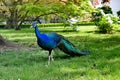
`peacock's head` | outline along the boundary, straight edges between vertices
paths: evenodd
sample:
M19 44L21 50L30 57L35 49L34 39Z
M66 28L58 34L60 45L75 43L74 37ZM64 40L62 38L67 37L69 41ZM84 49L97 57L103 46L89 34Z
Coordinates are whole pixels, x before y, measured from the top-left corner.
M32 26L34 29L37 25L37 22L32 22Z

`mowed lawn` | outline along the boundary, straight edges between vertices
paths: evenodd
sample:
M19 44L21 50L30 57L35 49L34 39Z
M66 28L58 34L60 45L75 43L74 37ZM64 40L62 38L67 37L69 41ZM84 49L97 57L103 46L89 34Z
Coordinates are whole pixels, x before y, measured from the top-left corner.
M36 38L34 33L34 29L24 28L22 30L18 31L10 30L6 30L0 29L0 34L6 39L22 45L28 47L34 47L34 50L28 50L24 49L5 51L1 50L2 54L0 54L0 80L119 80L120 78L120 30L116 31L116 33L112 34L103 34L95 33L96 27L94 26L79 26L79 31L77 32L73 32L72 33L71 28L67 28L65 32L64 27L39 27L42 33L55 32L59 33L59 34L63 35L73 43L78 49L83 50L90 50L90 54L86 56L76 57L71 57L65 54L58 49L54 49L56 50L52 52L55 60L48 67L44 66L47 64L48 56L48 52L39 48L37 44L36 43Z

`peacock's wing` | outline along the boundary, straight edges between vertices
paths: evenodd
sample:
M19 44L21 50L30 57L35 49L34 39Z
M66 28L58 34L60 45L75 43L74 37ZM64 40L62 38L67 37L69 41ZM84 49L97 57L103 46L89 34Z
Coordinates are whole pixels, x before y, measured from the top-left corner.
M51 32L48 36L57 44L55 45L59 45L59 43L60 43L62 39L61 35L58 34L54 32Z
M55 48L56 48L57 45L56 44L53 39L52 39L48 36L46 35L48 34L40 34L37 38L37 42L40 47L46 50L51 50Z
M58 48L67 54L71 56L80 56L89 54L89 52L88 51L84 52L83 52L78 49L69 41L63 37L62 38L58 46Z

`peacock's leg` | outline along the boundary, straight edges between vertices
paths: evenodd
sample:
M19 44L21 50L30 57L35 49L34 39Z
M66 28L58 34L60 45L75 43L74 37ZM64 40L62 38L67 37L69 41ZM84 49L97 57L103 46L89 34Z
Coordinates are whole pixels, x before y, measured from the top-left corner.
M52 60L53 61L54 61L53 54L52 56L52 51L49 51L48 60L48 66Z
M51 61L54 61L54 59L51 51L51 57L50 55Z
M51 51L49 51L48 58L48 66L50 64L51 60Z

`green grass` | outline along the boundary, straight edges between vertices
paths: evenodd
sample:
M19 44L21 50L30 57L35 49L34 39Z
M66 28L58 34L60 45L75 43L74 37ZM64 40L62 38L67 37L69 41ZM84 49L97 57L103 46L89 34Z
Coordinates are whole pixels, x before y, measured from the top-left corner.
M43 33L45 32L47 33L51 31L54 31L63 35L67 38L81 50L89 49L91 51L90 55L86 56L76 57L70 57L65 54L57 49L53 52L53 54L55 59L56 60L51 63L49 67L46 67L45 64L47 64L47 55L48 57L47 51L42 50L37 46L36 42L36 38L34 33L34 29L29 29L25 28L20 31L8 30L0 30L0 34L2 35L8 40L27 46L33 46L37 48L34 50L28 50L8 51L3 51L4 55L0 54L0 80L119 80L120 72L120 33L119 29L116 33L112 34L99 34L94 32L95 30L95 26L79 26L79 32L70 32L72 31L69 27L66 32L65 32L63 27L42 27L40 28Z

